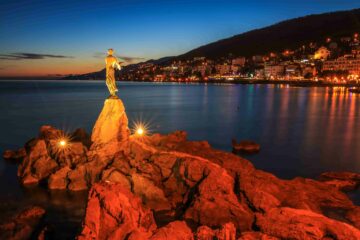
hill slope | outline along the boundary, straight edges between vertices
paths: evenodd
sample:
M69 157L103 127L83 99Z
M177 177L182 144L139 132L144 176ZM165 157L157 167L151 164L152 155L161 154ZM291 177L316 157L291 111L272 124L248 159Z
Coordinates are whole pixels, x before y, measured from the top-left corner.
M148 63L163 64L169 63L174 59L190 59L197 56L205 57L214 59L220 57L226 56L230 53L236 56L244 56L248 57L254 55L260 55L281 51L285 49L293 49L305 44L312 42L323 42L326 37L338 38L344 36L349 36L356 32L360 32L360 9L354 9L354 10L312 15L285 21L263 28L254 30L212 43L197 48L177 57L166 57L156 60L149 60ZM65 79L105 79L105 69L101 71L82 75L73 75L65 77ZM130 69L137 68L137 63L124 67L124 71Z
M210 58L225 56L231 53L235 55L248 56L259 54L265 54L274 51L281 51L287 48L295 48L307 43L323 41L327 37L337 37L349 35L360 31L360 8L348 11L344 11L314 15L284 21L271 26L260 29L254 30L196 48L178 57L184 59L199 56L204 56Z

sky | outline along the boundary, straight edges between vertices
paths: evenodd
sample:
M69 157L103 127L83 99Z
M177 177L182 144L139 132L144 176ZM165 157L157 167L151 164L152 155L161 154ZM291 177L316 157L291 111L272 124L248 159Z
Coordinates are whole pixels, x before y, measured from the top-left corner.
M116 1L94 0L66 0L62 1L54 0L0 0L0 77L33 76L51 77L61 75L86 73L101 70L104 66L104 59L107 48L114 48L116 56L126 61L127 64L169 56L179 55L205 44L254 29L264 27L284 20L307 15L349 9L360 8L360 0L249 0L152 0L120 0Z

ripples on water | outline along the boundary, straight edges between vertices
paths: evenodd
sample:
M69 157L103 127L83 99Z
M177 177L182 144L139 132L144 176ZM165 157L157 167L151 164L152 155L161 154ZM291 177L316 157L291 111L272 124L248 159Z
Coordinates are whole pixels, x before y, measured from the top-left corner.
M313 87L309 88L298 88L285 85L177 84L145 83L120 83L119 94L125 104L130 123L141 120L149 123L151 132L167 133L179 129L186 130L191 140L208 140L213 147L231 151L231 138L254 140L261 144L261 152L256 155L246 156L259 168L273 173L282 178L291 178L296 176L315 177L325 171L351 171L360 172L360 150L359 112L360 96L349 93L341 87L331 93L328 88ZM107 91L104 82L74 81L1 81L0 86L0 151L20 147L29 139L37 135L40 125L48 124L69 131L82 126L90 132L107 95ZM30 189L20 187L16 178L16 166L0 161L0 220L17 210L21 206L35 203L46 207L50 214L47 220L57 233L62 233L66 229L73 233L77 230L83 214L86 200L86 193L50 192L39 187ZM357 192L353 199L359 199ZM65 224L70 220L73 224Z

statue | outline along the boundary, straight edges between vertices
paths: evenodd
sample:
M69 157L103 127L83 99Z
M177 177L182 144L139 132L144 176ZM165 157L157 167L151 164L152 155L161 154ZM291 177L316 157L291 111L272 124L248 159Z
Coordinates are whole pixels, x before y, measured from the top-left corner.
M121 69L120 62L118 62L117 58L113 56L113 49L108 49L108 55L105 59L106 67L106 84L110 93L111 98L112 97L116 97L116 93L118 90L116 86L115 73L115 68L119 70Z

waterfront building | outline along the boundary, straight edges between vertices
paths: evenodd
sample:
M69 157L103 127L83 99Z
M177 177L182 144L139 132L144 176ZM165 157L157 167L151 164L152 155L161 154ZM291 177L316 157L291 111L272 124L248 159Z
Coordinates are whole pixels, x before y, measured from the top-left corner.
M243 67L244 66L246 62L246 58L244 57L239 57L232 60L232 65Z
M214 67L216 68L216 72L221 75L228 74L229 74L231 70L231 66L226 64L218 64Z
M334 60L329 60L324 62L322 70L325 71L345 71L349 73L350 74L360 74L360 55L356 55L350 54L349 55L345 55Z
M297 78L302 77L302 73L300 65L296 64L289 64L285 66L285 76L289 79Z
M279 78L284 76L285 68L283 65L265 65L264 70L264 74L266 78L270 79L275 78Z

